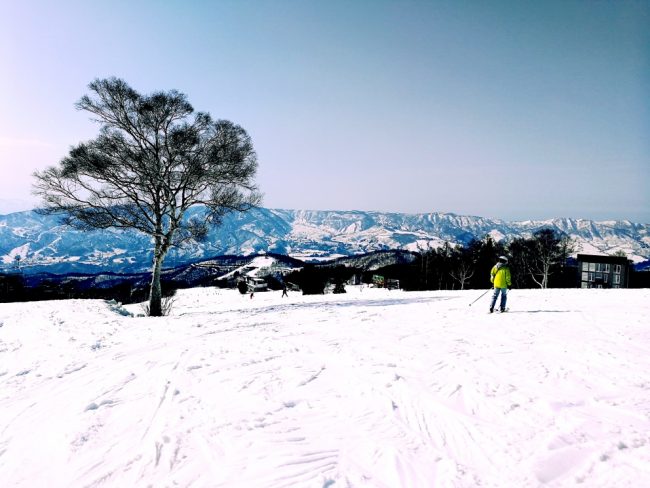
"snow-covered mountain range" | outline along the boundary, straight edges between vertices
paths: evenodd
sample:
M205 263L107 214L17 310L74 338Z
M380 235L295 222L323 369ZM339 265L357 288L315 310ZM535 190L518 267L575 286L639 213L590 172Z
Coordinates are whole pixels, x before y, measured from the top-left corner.
M473 238L481 238L489 234L496 240L527 236L542 228L552 228L566 233L577 242L578 253L610 254L621 250L636 263L650 260L650 225L623 221L596 221L564 218L541 221L526 221L512 222L444 213L407 214L358 211L314 211L269 209L261 208L245 213L232 213L225 218L221 226L211 229L207 240L171 250L164 265L171 267L220 255L247 255L268 252L284 254L302 259L332 258L388 249L420 250L440 246L445 242L466 244ZM150 238L133 231L110 230L96 231L80 231L60 224L58 218L29 211L0 216L0 264L4 271L20 266L25 272L51 272L55 273L112 271L117 272L136 272L149 270L152 258ZM197 208L192 210L192 215L200 214L204 210Z

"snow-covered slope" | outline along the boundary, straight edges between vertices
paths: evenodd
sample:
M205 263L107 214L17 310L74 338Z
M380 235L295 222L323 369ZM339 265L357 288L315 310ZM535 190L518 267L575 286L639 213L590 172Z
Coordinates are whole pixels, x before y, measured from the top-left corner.
M34 488L170 486L191 487L406 487L641 487L650 479L650 357L647 353L650 290L515 290L510 296L510 313L486 315L488 296L469 307L479 292L407 292L348 287L347 295L303 296L293 292L283 299L280 292L242 296L236 291L205 288L179 291L171 317L156 319L123 316L124 308L94 300L0 304L0 477L2 487ZM135 304L128 309L137 314L141 308Z
M234 213L226 217L221 227L210 230L207 241L171 250L165 266L174 266L219 255L242 255L271 252L304 258L345 256L387 249L419 250L439 246L446 241L453 243L467 243L473 238L481 238L489 234L498 240L526 236L541 228L550 227L566 233L575 239L581 252L602 253L625 252L629 258L637 262L650 260L650 226L626 221L604 222L570 219L512 222L442 213L408 214L351 211L306 211L257 209L247 213ZM8 269L16 265L16 256L26 271L77 272L95 272L102 270L121 272L148 271L151 261L151 245L147 237L136 233L112 230L91 232L82 232L59 225L56 218L42 216L32 212L22 212L0 217L0 261L3 268ZM192 213L200 213L202 209L193 209Z

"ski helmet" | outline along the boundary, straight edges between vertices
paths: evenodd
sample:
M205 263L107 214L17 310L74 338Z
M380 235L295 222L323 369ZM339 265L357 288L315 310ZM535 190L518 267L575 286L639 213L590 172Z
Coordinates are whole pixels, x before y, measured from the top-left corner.
M508 258L507 257L502 255L503 256L499 256L498 260L504 263L507 263L508 262Z

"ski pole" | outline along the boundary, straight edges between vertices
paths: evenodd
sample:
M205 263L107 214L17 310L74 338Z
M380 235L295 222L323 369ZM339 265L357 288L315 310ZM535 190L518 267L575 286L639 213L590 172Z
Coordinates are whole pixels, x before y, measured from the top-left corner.
M491 289L492 288L488 289L476 299L468 305L470 306L480 299L481 298L487 293L491 290Z

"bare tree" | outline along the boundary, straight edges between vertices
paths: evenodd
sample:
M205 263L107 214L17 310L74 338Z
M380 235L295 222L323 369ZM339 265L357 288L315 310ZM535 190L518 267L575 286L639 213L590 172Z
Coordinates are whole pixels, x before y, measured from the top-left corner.
M206 236L209 224L217 224L228 211L246 211L259 204L261 197L253 180L257 169L257 160L251 139L243 128L225 120L213 120L208 113L195 112L185 95L174 90L142 96L119 78L94 80L89 86L91 94L82 97L75 107L92 114L101 127L99 135L94 139L71 148L69 153L57 166L35 173L34 193L43 198L43 213L62 213L65 223L83 229L123 228L137 230L152 237L153 261L149 308L150 316L162 316L161 269L169 248L192 239L200 239ZM193 205L206 205L207 217L201 221L183 219L187 211Z
M471 250L460 245L457 245L453 251L452 256L452 268L450 272L451 277L459 283L461 291L465 286L474 275L474 267L475 263L473 262Z
M553 271L553 268L557 265L563 265L568 257L573 251L573 244L570 238L565 234L558 234L552 229L547 228L536 231L533 235L531 251L532 251L530 267L532 280L543 289L548 287L549 278Z

